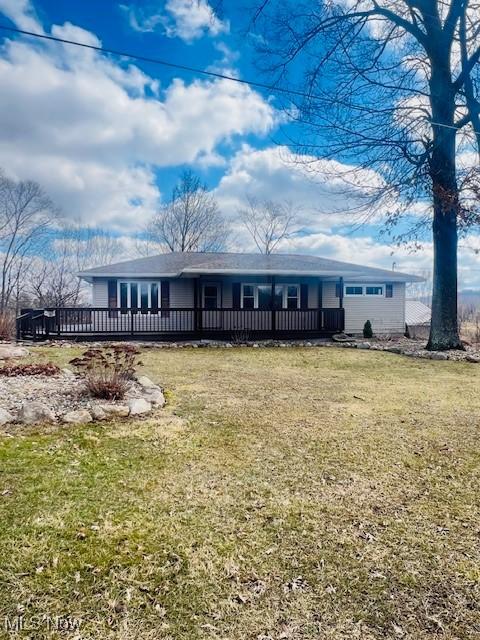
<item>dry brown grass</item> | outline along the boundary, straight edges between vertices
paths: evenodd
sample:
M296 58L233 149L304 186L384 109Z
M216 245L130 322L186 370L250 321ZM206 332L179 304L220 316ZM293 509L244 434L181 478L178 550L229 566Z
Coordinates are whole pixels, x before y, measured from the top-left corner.
M20 604L27 615L66 612L82 618L85 638L284 639L477 638L480 634L479 584L480 578L479 368L464 363L419 361L382 353L319 349L240 349L147 351L141 355L147 374L170 389L168 409L160 419L116 426L91 426L4 440L0 456L0 529L0 614L12 614ZM72 354L44 348L37 357L62 363Z

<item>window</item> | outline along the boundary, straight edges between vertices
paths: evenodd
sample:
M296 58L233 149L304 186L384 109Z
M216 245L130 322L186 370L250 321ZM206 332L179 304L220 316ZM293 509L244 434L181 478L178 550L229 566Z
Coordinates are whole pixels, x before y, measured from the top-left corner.
M272 285L268 284L260 284L250 285L244 284L242 287L242 309L251 309L272 310ZM273 309L298 309L300 306L300 289L299 285L274 285L273 292Z
M243 285L242 308L247 309L255 309L255 289L253 285Z
M257 308L265 310L271 309L271 299L272 289L271 285L257 285L257 295L258 297Z
M348 296L362 296L363 294L363 286L357 286L347 285L349 286L345 286L345 295Z
M159 303L159 297L158 295L159 291L159 287L158 283L151 283L150 287L151 299L151 304L152 314L156 314L158 313Z
M129 287L128 283L126 283L122 282L121 284L120 282L120 301L121 313L126 315L129 304L128 303L129 291Z
M141 310L142 314L148 313L149 305L149 283L142 282L140 286L140 294Z
M384 293L384 285L376 285L345 285L344 290L344 295L353 297L356 296L372 296L383 297ZM386 291L388 291L388 285L386 285ZM389 297L387 292L385 297Z
M118 292L121 310L121 314L127 314L129 309L135 314L139 308L144 315L150 312L154 314L158 313L159 303L160 283L156 282L141 281L137 282L124 282L118 283Z
M392 298L393 296L393 284L386 284L385 289L385 297L388 298Z
M218 289L217 285L204 285L204 309L216 309L218 306Z
M286 305L287 309L299 309L299 289L298 285L288 285L286 289L287 297L287 303Z
M132 313L137 313L138 305L138 284L134 282L130 283L130 308L132 309Z

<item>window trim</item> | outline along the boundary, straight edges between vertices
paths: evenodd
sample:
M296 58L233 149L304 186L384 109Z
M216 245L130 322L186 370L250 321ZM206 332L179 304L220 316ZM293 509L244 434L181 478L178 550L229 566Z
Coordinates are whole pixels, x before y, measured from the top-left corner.
M366 285L365 286L365 296L368 297L385 297L385 285L381 284L368 284ZM376 287L381 288L381 293L367 293L367 288L369 287Z
M161 289L162 285L160 280L147 280L123 279L117 281L117 299L120 304L121 298L121 284L127 284L127 305L126 309L129 311L133 310L137 312L142 312L141 299L141 286L146 284L148 287L148 309L143 313L155 313L161 309ZM131 291L131 284L137 284L137 297L136 306L132 308ZM157 306L152 307L152 284L157 284L158 297ZM121 304L118 305L122 309Z
M288 310L288 298L297 299L297 305L296 310L301 309L301 288L300 283L280 283L282 282L273 284L274 287L282 287L282 308L278 310ZM259 297L258 292L259 287L271 286L270 283L256 282L258 283L250 283L241 283L241 288L240 305L241 309L244 309L244 288L249 286L253 287L253 293L254 305L253 309L259 309L258 304ZM288 287L295 287L297 291L297 296L288 296ZM268 311L271 309L264 309L264 311ZM252 298L252 296L247 296L247 298Z
M346 297L358 298L364 296L365 294L365 289L364 285L353 283L345 283L344 286L343 296ZM350 287L354 287L359 288L361 289L361 293L348 293L346 289Z
M344 283L344 297L353 298L367 297L368 298L386 298L386 284L382 283L370 283L366 284L352 283ZM362 289L362 293L360 294L347 293L347 287L358 287ZM381 293L376 294L372 293L367 293L367 287L376 287L381 288Z

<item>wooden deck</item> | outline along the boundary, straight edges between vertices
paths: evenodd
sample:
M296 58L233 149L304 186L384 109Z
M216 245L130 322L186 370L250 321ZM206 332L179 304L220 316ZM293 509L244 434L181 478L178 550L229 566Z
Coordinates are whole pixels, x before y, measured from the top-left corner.
M250 310L242 309L147 308L143 309L93 308L56 308L23 310L17 321L17 335L18 339L43 340L56 338L67 339L145 339L153 340L196 339L204 337L233 338L242 335L248 337L280 337L327 336L344 330L344 309L340 308Z

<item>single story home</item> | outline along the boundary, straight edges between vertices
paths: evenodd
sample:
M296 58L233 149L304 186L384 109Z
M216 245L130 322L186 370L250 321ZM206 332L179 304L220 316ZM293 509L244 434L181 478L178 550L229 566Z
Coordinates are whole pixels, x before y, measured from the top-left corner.
M84 270L78 275L92 285L92 306L84 309L49 309L50 321L45 323L49 334L55 333L59 336L147 336L162 339L197 337L274 336L325 336L344 331L350 334L361 334L366 320L370 320L375 334L403 334L405 329L405 283L423 280L417 276L308 255L228 253L191 253L167 253ZM40 327L38 336L45 330Z
M411 299L406 299L405 310L406 332L409 338L418 339L428 339L430 331L431 317L431 308L419 300Z

